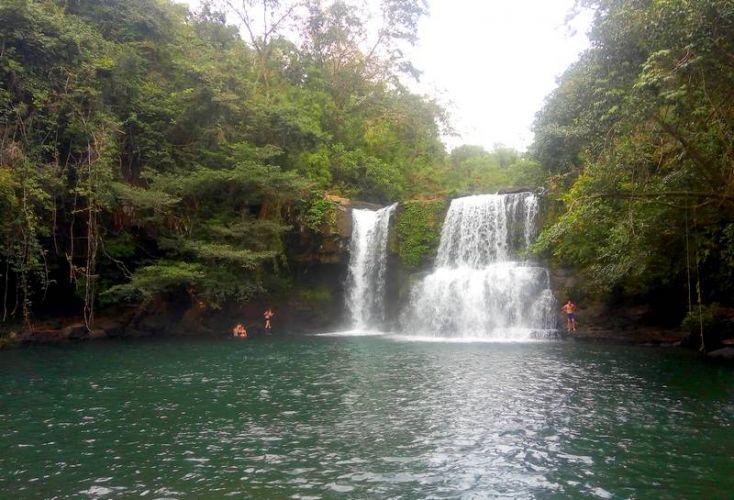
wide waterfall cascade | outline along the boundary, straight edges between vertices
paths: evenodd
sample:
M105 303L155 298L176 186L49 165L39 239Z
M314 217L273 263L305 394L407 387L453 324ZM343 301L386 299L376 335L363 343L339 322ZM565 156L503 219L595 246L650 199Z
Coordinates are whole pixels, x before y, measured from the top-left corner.
M520 258L519 252L533 241L536 230L535 223L538 212L538 198L530 192L504 195L478 195L453 200L444 222L434 271L412 289L409 307L402 317L403 330L412 335L459 338L479 338L493 340L525 340L544 336L554 330L556 325L556 304L551 291L548 270Z
M347 284L347 306L351 316L353 328L358 330L375 329L385 321L385 306L384 302L388 236L390 220L397 203L379 210L352 209L353 226L350 247L350 257Z

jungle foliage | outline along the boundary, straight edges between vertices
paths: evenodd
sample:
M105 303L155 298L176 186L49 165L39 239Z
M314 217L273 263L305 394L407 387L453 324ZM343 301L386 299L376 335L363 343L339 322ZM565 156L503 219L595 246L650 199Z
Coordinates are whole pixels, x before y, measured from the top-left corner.
M414 200L406 202L401 206L398 214L395 235L395 244L396 250L404 266L409 269L414 269L424 264L431 255L435 255L439 245L442 223L448 207L448 203L444 198L435 200Z
M419 75L404 55L405 45L415 42L417 23L427 10L422 0L387 0L373 18L354 0L211 0L194 13L169 0L4 0L0 5L0 285L2 319L29 318L35 309L66 314L76 307L90 324L99 304L146 300L168 294L183 295L214 308L229 300L246 301L290 283L285 235L303 228L314 230L332 221L333 210L324 193L383 203L488 192L504 187L545 185L556 202L537 249L586 274L587 294L636 300L662 297L663 301L731 305L734 291L734 5L728 0L579 0L579 5L595 12L590 48L567 70L537 116L530 157L499 145L491 151L464 145L447 154L440 138L451 131L447 114L435 100L411 92L404 82ZM433 216L408 203L403 216L415 219L416 228L402 227L401 255L407 264L416 266L437 241L424 223Z
M292 4L303 10L301 18L276 0L257 3L282 11L284 24L255 26L252 1L234 5L245 25L230 26L221 11L227 5L208 2L196 14L167 0L4 0L0 5L0 266L3 320L30 316L34 305L81 307L90 322L98 302L139 301L165 293L182 293L215 307L229 299L247 300L264 291L264 275L282 272L286 264L282 235L297 225L312 226L328 215L321 193L327 190L377 201L393 200L432 187L445 154L439 135L443 112L434 102L408 92L397 76L409 69L400 57L399 45L414 40L415 24L423 12L420 1L387 1L378 39L368 53L359 42L368 25L343 2ZM298 44L283 35L296 27Z
M591 48L561 77L559 87L548 98L535 123L535 140L532 151L548 176L548 186L563 206L559 219L544 231L539 246L564 264L585 270L589 289L604 296L676 298L672 305L698 302L730 304L734 287L734 52L734 3L727 0L586 0L580 3L596 12L591 34ZM674 308L685 314L685 307Z
M427 12L422 0L388 0L376 16L361 9L359 2L211 0L194 13L170 0L6 0L0 3L0 258L2 321L30 317L34 309L63 315L80 309L90 325L96 306L177 294L214 308L229 300L246 301L278 286L290 286L285 233L305 228L312 230L333 222L334 208L324 192L381 203L410 198L418 194L481 187L482 178L463 184L465 166L449 162L440 136L450 130L445 111L432 99L414 94L402 83L418 74L402 54L406 45L415 42L418 20Z
M532 188L543 185L545 179L545 175L538 162L530 158L526 154L500 144L495 144L492 150L487 152L482 146L464 145L454 148L450 153L442 184L451 194L475 194L492 192L509 187L527 187Z

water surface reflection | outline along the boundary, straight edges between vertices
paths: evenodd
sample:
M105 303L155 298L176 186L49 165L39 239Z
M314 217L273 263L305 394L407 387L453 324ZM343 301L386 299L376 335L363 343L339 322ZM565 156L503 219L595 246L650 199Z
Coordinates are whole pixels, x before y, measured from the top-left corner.
M381 337L308 337L241 342L181 342L117 343L0 352L0 448L0 496L179 497L204 496L453 498L499 496L517 497L580 496L613 497L683 496L724 497L733 491L734 375L730 369L702 365L692 354L685 352L544 342L518 344L420 343Z

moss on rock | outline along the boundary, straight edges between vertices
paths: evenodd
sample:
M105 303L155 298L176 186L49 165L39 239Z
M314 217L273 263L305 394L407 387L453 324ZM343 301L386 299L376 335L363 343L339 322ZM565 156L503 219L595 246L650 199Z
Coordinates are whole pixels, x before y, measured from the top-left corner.
M440 236L443 219L449 202L444 199L426 201L420 200L407 201L403 203L397 215L396 228L396 250L403 265L409 269L415 269L426 263L429 257L434 255L440 241Z

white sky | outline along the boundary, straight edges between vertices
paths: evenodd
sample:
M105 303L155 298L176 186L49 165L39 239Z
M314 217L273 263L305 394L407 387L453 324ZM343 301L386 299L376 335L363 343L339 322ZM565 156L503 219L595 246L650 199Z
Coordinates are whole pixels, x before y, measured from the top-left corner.
M416 67L424 71L424 92L449 102L454 126L462 137L447 140L450 147L462 144L478 144L490 149L496 142L522 149L532 142L531 128L535 113L541 109L545 97L556 87L556 79L588 45L586 31L590 22L590 15L579 16L574 22L577 33L574 37L565 20L575 0L430 0L430 17L424 20L419 33L421 39L412 59Z
M541 108L545 97L556 87L556 79L589 44L585 34L590 22L590 15L585 13L575 18L571 26L566 24L566 18L575 0L429 0L430 15L422 21L419 30L420 39L410 57L414 65L424 73L419 84L414 87L415 91L435 97L450 110L454 127L460 136L445 139L449 148L462 144L475 144L491 149L496 142L523 150L532 140L531 128L535 113ZM199 0L177 0L196 7Z

